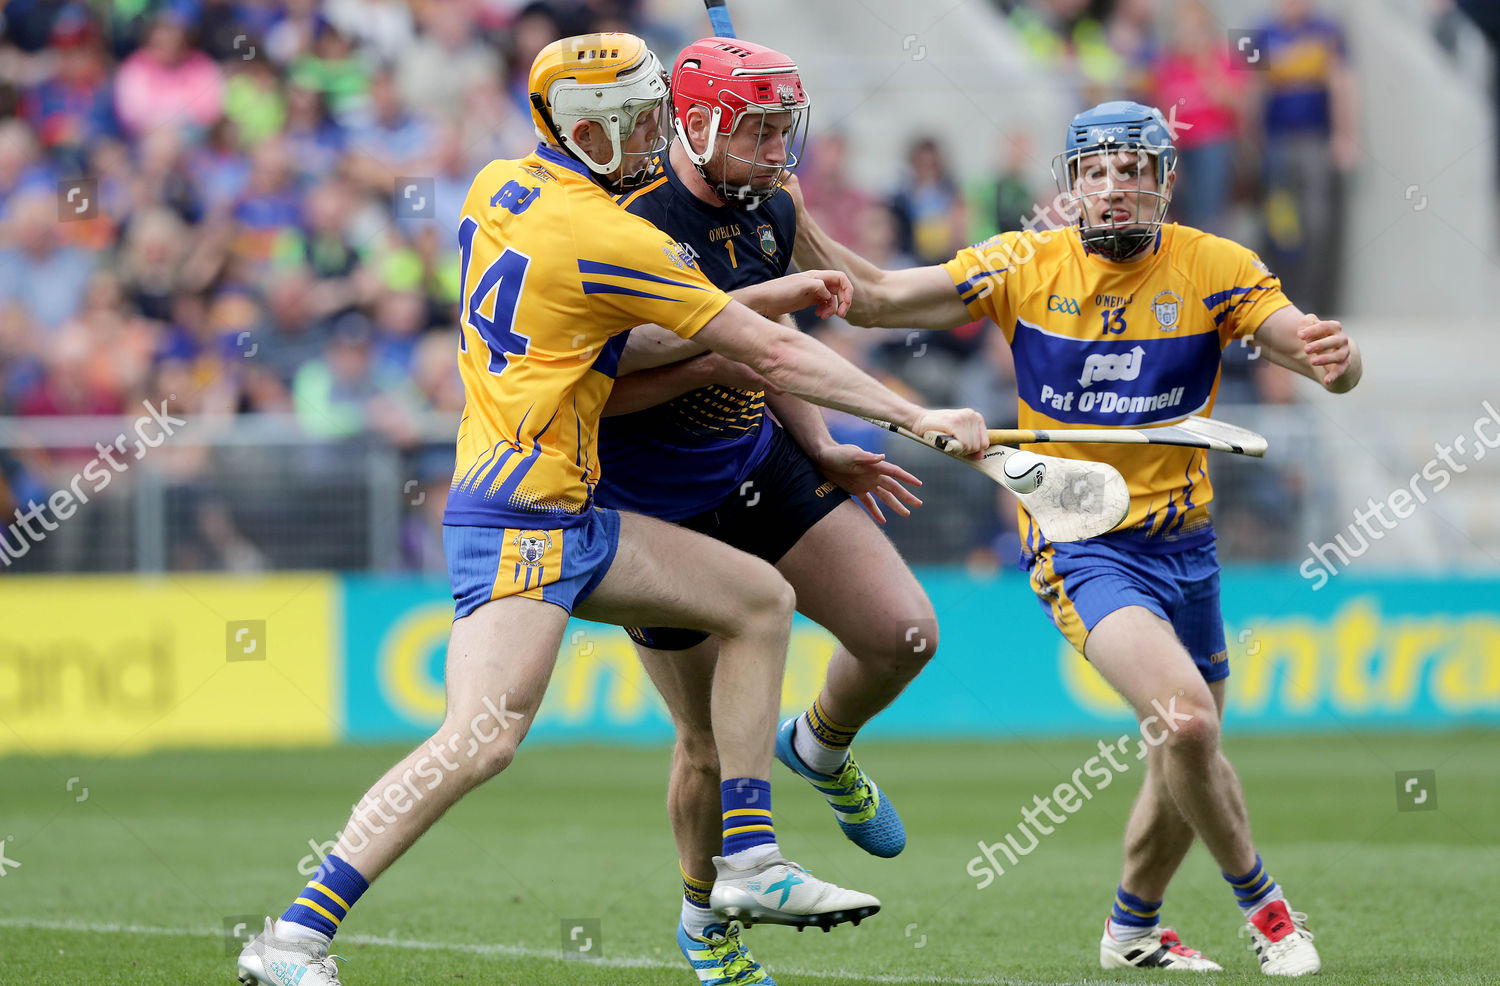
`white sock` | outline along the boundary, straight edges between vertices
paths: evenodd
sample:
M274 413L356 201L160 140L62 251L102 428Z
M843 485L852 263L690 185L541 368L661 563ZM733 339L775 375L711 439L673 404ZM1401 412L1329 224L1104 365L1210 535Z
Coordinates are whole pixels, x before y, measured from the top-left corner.
M274 923L274 936L279 939L290 941L301 941L325 944L331 943L331 938L314 928L279 918Z
M745 869L752 868L757 865L763 860L775 854L779 848L775 842L754 846L733 854L725 858L727 862L737 869Z
M1266 897L1256 903L1254 907L1248 910L1243 911L1245 917L1248 920L1270 903L1280 900L1285 900L1284 894L1279 884L1269 892Z
M1126 925L1117 923L1112 917L1108 921L1108 933L1114 940L1122 942L1146 936L1157 930L1157 925L1146 926Z
M841 768L848 756L848 749L833 749L820 742L815 736L807 719L807 714L803 713L796 721L794 728L793 747L799 758L811 769L820 774L831 776Z
M704 937L706 930L709 926L722 923L711 909L699 906L684 898L682 903L681 918L682 923L688 934L699 939Z

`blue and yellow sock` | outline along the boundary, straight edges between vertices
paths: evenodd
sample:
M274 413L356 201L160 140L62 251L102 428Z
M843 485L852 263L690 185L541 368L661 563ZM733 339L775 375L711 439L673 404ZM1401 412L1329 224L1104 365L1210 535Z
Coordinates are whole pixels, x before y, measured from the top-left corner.
M733 778L721 781L721 802L723 810L723 857L731 858L748 850L776 844L771 809L771 791L769 781L752 778Z
M350 863L330 854L325 859L302 892L277 922L276 933L278 937L298 937L294 934L283 933L307 929L329 939L333 937L345 916L370 884ZM286 925L297 926L287 930Z
M1157 928L1162 901L1148 901L1129 893L1120 885L1117 890L1109 920L1108 932L1117 941L1131 940L1147 934Z
M793 744L798 755L807 766L816 772L830 775L836 773L842 766L858 729L832 721L816 697L811 707L799 718Z
M1254 868L1240 877L1223 872L1223 877L1232 887L1239 907L1247 917L1261 907L1276 900L1285 899L1278 883L1266 872L1259 854L1256 854Z
M683 885L683 903L681 915L683 926L691 936L702 939L708 927L720 922L710 908L710 896L713 884L712 880L697 880L680 867Z
M813 735L822 745L835 750L848 750L858 730L838 723L831 719L821 705L820 697L817 697L805 714L806 721Z

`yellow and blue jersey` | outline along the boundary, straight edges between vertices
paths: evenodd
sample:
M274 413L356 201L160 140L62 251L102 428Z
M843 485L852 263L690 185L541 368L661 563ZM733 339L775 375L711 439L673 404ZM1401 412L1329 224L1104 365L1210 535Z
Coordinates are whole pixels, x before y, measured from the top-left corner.
M690 338L729 303L729 297L713 286L674 240L645 221L624 212L579 162L545 145L523 160L493 162L478 173L464 204L459 231L462 293L458 363L467 398L456 446L456 466L444 518L447 525L547 530L581 526L587 519L600 474L597 441L601 411L611 387L628 328L650 321Z
M703 513L737 492L747 476L767 455L774 425L765 418L765 393L711 385L691 391L657 406L603 420L599 449L605 477L597 492L601 506L649 514L675 522ZM665 159L658 174L645 186L619 199L624 208L670 235L716 286L727 292L785 275L796 234L795 208L784 190L753 210L733 205L716 207L697 199Z
M1145 427L1210 412L1217 390L1222 350L1235 339L1253 333L1269 314L1289 304L1279 282L1253 252L1228 240L1175 224L1164 226L1152 250L1130 263L1112 263L1088 251L1072 230L1009 232L963 250L945 266L971 315L993 319L1012 348L1019 394L1018 423L1020 428ZM1052 455L1107 462L1117 468L1130 486L1131 508L1116 538L1127 539L1142 550L1175 550L1205 543L1213 538L1207 510L1212 494L1204 451L1160 446L1053 444L1040 449ZM1046 543L1023 506L1019 517L1028 563Z

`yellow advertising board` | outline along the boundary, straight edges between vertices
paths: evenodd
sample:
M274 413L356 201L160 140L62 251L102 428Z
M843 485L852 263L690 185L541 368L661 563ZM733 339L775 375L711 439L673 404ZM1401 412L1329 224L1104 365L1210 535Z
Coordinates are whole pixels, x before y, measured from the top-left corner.
M327 574L302 574L249 578L226 576L159 576L35 577L8 579L0 586L0 754L80 752L95 754L132 753L161 747L298 746L329 743L342 734L340 687L335 670L342 662L342 640L336 639L337 581Z

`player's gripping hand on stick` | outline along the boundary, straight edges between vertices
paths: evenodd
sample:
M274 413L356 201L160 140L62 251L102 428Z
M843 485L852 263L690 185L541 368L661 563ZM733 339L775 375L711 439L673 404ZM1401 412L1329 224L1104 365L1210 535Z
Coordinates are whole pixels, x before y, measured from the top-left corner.
M949 447L956 455L977 454L989 447L988 433L978 412L968 409L952 410L932 410L924 412L918 419L918 425L911 430L921 435L943 434L957 440L957 447L950 443Z

